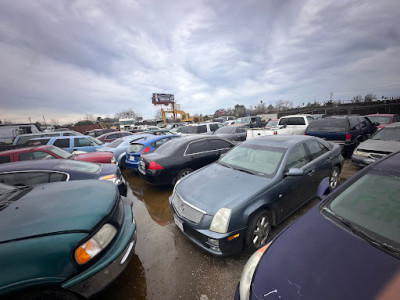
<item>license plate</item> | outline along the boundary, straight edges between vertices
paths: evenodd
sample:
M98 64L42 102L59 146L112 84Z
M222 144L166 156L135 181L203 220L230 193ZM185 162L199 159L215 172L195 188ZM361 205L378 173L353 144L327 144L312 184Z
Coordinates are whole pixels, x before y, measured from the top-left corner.
M182 232L184 231L182 222L178 219L175 217L174 216L174 221L177 226Z

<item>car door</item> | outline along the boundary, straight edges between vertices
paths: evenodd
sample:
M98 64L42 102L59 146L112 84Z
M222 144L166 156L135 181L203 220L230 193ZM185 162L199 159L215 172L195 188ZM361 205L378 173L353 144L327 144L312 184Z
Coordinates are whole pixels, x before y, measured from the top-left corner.
M75 137L73 140L74 145L73 146L73 151L80 151L91 152L95 151L96 145L93 141L86 137Z
M305 142L306 148L312 160L309 164L312 164L314 171L313 176L310 176L311 181L309 185L313 187L313 195L315 195L318 187L322 179L331 175L331 171L333 166L333 162L335 159L332 152L323 144L316 140L310 140Z
M278 222L291 214L295 210L305 203L311 196L313 192L313 187L311 185L313 173L314 171L312 165L310 164L311 158L307 152L304 142L293 147L288 151L285 169L285 173L281 181L274 189L274 194L278 194L279 199L276 203L277 209L277 218ZM287 173L291 168L297 168L303 170L303 175L294 175L288 176Z
M185 155L187 159L186 167L195 170L209 164L215 160L215 154L211 151L211 146L208 139L190 142L186 150Z

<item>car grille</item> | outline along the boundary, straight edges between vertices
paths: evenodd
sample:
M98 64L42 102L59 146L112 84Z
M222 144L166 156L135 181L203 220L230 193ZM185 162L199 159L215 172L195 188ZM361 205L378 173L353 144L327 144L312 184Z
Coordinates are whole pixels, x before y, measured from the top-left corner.
M181 217L197 224L201 221L202 218L206 213L198 208L197 208L192 205L191 205L185 201L175 192L172 203L175 210L177 214Z
M124 208L122 200L119 198L117 203L114 207L111 213L108 218L108 222L112 223L115 225L121 226L124 216Z
M369 155L369 157L374 159L378 159L382 158L387 155L391 153L389 152L383 152L377 153L379 152L373 152L375 153L370 152Z

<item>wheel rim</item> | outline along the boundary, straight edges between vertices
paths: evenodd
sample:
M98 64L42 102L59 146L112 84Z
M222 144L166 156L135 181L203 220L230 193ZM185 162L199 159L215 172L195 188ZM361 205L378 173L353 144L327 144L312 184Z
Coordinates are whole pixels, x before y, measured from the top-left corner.
M258 248L265 244L267 240L270 230L269 218L266 216L262 216L262 217L258 219L253 235L253 245L257 248Z
M179 178L182 178L186 176L192 172L188 170L183 172L182 172Z
M333 189L337 187L339 180L339 170L336 168L334 168L334 171L333 169L332 174L330 180L330 185L331 189Z

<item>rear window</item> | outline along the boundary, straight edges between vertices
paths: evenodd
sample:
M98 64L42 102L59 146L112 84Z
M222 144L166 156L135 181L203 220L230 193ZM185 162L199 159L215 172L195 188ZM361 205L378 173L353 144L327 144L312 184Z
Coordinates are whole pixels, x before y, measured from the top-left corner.
M143 150L144 149L144 145L142 144L134 143L136 144L132 144L128 147L127 152L132 153L137 153Z
M303 117L290 117L286 118L282 118L279 122L279 125L306 125Z
M90 173L98 173L101 169L101 165L99 164L92 163L83 161L71 160L63 160L63 161L57 164L57 168L68 170L76 171L80 171Z
M10 162L10 156L0 156L0 163L5 163Z
M349 131L349 124L347 120L348 119L332 118L325 118L323 119L318 119L311 122L307 128L307 132L313 131L334 132L342 132Z
M116 148L125 141L121 139L117 139L115 140L109 144L108 143L107 147L112 148Z
M235 129L234 127L222 127L215 131L215 134L224 133L233 133Z

